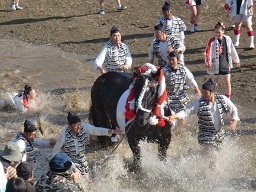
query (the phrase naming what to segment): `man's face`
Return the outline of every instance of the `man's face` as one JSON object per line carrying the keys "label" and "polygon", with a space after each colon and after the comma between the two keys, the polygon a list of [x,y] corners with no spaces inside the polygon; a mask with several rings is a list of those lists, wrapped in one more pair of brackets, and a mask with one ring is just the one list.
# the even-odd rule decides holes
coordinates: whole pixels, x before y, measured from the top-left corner
{"label": "man's face", "polygon": [[169,64],[172,69],[176,69],[178,65],[178,61],[176,57],[168,57]]}
{"label": "man's face", "polygon": [[166,36],[165,32],[159,30],[155,30],[154,33],[156,39],[160,41],[165,41],[166,40]]}
{"label": "man's face", "polygon": [[211,101],[212,98],[214,93],[215,92],[203,89],[202,91],[202,95],[205,100],[210,101]]}
{"label": "man's face", "polygon": [[78,123],[69,125],[69,127],[72,133],[75,135],[79,134],[81,130],[81,122]]}
{"label": "man's face", "polygon": [[118,33],[113,33],[110,37],[112,44],[116,44],[121,43],[121,35],[118,31]]}
{"label": "man's face", "polygon": [[33,132],[24,132],[24,135],[26,139],[30,142],[33,142],[36,137],[36,133],[38,132],[35,131]]}
{"label": "man's face", "polygon": [[172,11],[170,10],[162,10],[162,12],[165,18],[168,19],[172,19]]}

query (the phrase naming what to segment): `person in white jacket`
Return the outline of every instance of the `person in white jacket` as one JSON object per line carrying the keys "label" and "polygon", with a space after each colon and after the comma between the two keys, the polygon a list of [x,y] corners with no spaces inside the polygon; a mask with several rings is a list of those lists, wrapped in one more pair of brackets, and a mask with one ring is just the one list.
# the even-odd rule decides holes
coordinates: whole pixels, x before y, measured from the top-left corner
{"label": "person in white jacket", "polygon": [[70,157],[80,172],[81,175],[83,175],[89,179],[89,170],[85,152],[85,146],[89,141],[89,135],[96,135],[101,136],[105,135],[106,136],[110,136],[113,134],[121,134],[121,130],[116,130],[99,127],[96,127],[90,124],[86,123],[81,123],[81,122],[80,118],[76,115],[69,112],[67,117],[68,121],[68,125],[64,127],[64,128],[60,134],[55,145],[53,149],[52,156],[53,158],[58,152],[63,152],[70,156]]}
{"label": "person in white jacket", "polygon": [[15,109],[16,109],[20,112],[25,113],[31,111],[36,107],[37,101],[37,94],[35,90],[29,85],[25,85],[24,88],[24,90],[18,93],[16,92],[9,93],[7,92],[1,93],[0,103],[0,107],[3,108],[9,105],[10,106]]}
{"label": "person in white jacket", "polygon": [[223,77],[225,85],[226,92],[225,95],[229,98],[231,98],[231,70],[233,67],[233,62],[235,63],[237,67],[240,67],[240,61],[239,57],[230,37],[226,35],[224,35],[224,31],[225,27],[223,23],[219,22],[215,25],[215,33],[216,35],[209,40],[204,54],[205,56],[205,65],[207,69],[207,73],[211,75],[217,82],[218,84],[219,77]]}
{"label": "person in white jacket", "polygon": [[207,153],[205,154],[211,157],[211,162],[212,160],[214,164],[218,154],[218,146],[222,143],[225,138],[224,121],[225,114],[230,113],[230,125],[229,129],[235,130],[237,124],[240,119],[239,119],[238,115],[238,111],[235,105],[225,96],[215,92],[216,81],[212,78],[211,78],[202,85],[202,97],[194,101],[184,110],[176,114],[169,117],[170,122],[174,121],[174,120],[187,118],[190,114],[197,114],[198,118],[198,140],[199,144],[203,146],[203,150]]}
{"label": "person in white jacket", "polygon": [[230,13],[230,17],[234,19],[235,28],[234,29],[235,39],[234,46],[239,46],[240,34],[242,23],[244,23],[250,43],[249,48],[253,49],[254,47],[254,32],[252,26],[253,6],[253,0],[226,0],[225,9],[229,11]]}

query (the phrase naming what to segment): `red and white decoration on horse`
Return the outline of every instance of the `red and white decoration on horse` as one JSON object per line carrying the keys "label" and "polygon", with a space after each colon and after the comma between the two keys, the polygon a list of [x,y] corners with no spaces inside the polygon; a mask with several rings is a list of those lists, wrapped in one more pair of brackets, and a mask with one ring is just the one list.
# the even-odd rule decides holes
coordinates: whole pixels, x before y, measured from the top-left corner
{"label": "red and white decoration on horse", "polygon": [[[143,75],[157,74],[157,72],[159,76],[158,79],[158,96],[155,108],[152,110],[153,115],[149,120],[149,124],[153,125],[157,125],[161,127],[165,126],[164,117],[164,107],[167,96],[165,78],[162,69],[158,66],[148,63],[144,63],[141,68],[136,69],[136,73]],[[130,92],[126,102],[125,108],[126,110],[125,115],[126,119],[130,119],[129,120],[133,118],[135,114],[134,110],[135,106],[135,101],[134,94],[133,83],[132,83],[129,88]],[[138,103],[137,107],[141,107]]]}

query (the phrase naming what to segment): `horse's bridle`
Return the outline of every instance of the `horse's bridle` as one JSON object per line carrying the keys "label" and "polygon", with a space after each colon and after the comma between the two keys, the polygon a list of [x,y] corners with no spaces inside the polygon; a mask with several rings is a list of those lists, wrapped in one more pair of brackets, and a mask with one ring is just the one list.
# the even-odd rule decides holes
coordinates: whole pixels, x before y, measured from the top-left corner
{"label": "horse's bridle", "polygon": [[136,112],[139,110],[141,110],[145,112],[150,113],[152,112],[152,109],[147,109],[142,106],[142,101],[144,97],[146,92],[147,92],[148,87],[152,85],[149,83],[151,83],[149,79],[148,78],[145,80],[144,87],[143,85],[142,90],[138,98]]}
{"label": "horse's bridle", "polygon": [[136,111],[136,113],[139,109],[145,112],[150,113],[151,111],[152,110],[147,109],[142,106],[142,101],[145,94],[147,90],[147,88],[149,81],[150,80],[146,79],[144,85],[140,94],[138,98]]}

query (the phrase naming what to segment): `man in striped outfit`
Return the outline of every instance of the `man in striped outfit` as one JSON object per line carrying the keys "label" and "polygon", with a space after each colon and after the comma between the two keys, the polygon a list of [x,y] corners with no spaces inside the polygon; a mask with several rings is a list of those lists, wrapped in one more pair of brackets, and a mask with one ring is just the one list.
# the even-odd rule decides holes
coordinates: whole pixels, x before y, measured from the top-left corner
{"label": "man in striped outfit", "polygon": [[27,161],[32,163],[36,163],[36,160],[34,152],[34,146],[42,148],[45,147],[52,147],[54,146],[56,142],[55,141],[51,141],[41,140],[36,138],[37,130],[37,129],[30,121],[26,120],[24,123],[24,129],[23,133],[21,132],[17,133],[16,137],[11,140],[19,145],[20,150],[23,154],[22,162]]}
{"label": "man in striped outfit", "polygon": [[204,148],[204,150],[208,156],[213,157],[212,160],[215,161],[217,157],[216,147],[224,140],[225,132],[223,127],[224,123],[224,114],[229,113],[231,114],[230,127],[231,130],[235,130],[238,120],[239,122],[238,111],[235,105],[225,96],[215,92],[216,81],[211,77],[208,81],[203,84],[202,89],[202,97],[196,100],[190,104],[185,111],[182,111],[176,114],[177,115],[170,116],[170,121],[177,119],[182,119],[187,117],[191,114],[197,114],[198,118],[198,126],[199,130],[198,135],[198,141]]}
{"label": "man in striped outfit", "polygon": [[[176,50],[179,54],[183,54],[185,50],[186,49],[184,44],[181,42],[179,38],[171,36],[167,37],[165,28],[162,23],[160,23],[154,27],[154,32],[155,38],[151,44],[149,48],[149,54],[148,52],[149,62],[153,64],[154,62],[154,60],[155,56],[158,60],[158,64],[161,68],[165,67],[168,62],[168,57],[167,59],[168,54],[174,50]],[[181,61],[182,63],[185,61]]]}
{"label": "man in striped outfit", "polygon": [[110,32],[110,40],[102,49],[96,59],[94,63],[94,70],[100,70],[101,74],[103,74],[110,71],[122,72],[126,72],[131,68],[132,62],[132,58],[129,49],[127,45],[121,42],[121,35],[119,30],[117,27],[113,26]]}
{"label": "man in striped outfit", "polygon": [[187,103],[188,105],[189,99],[185,89],[184,91],[184,84],[186,83],[190,88],[194,89],[198,96],[202,95],[201,94],[200,90],[198,87],[197,83],[194,78],[193,74],[182,64],[178,63],[178,54],[175,50],[168,55],[169,64],[163,69],[165,78],[166,80],[166,88],[168,93],[167,100],[168,106],[171,111],[172,115],[180,111],[185,110]]}
{"label": "man in striped outfit", "polygon": [[171,7],[168,1],[167,0],[162,8],[163,17],[162,17],[158,20],[157,24],[162,23],[165,25],[166,25],[166,35],[168,36],[172,36],[176,37],[180,39],[182,43],[184,43],[185,35],[184,36],[184,31],[186,31],[186,26],[185,24],[179,17],[173,16]]}
{"label": "man in striped outfit", "polygon": [[96,127],[90,124],[86,123],[82,123],[79,117],[76,115],[69,112],[67,117],[68,121],[68,125],[64,127],[64,128],[60,134],[55,145],[52,153],[52,157],[54,157],[57,153],[62,152],[66,153],[70,157],[72,161],[75,165],[79,172],[82,177],[80,177],[81,181],[79,182],[88,182],[89,180],[89,170],[85,152],[85,146],[89,141],[89,135],[107,136],[111,136],[113,134],[121,134],[121,130],[116,130],[99,127]]}

